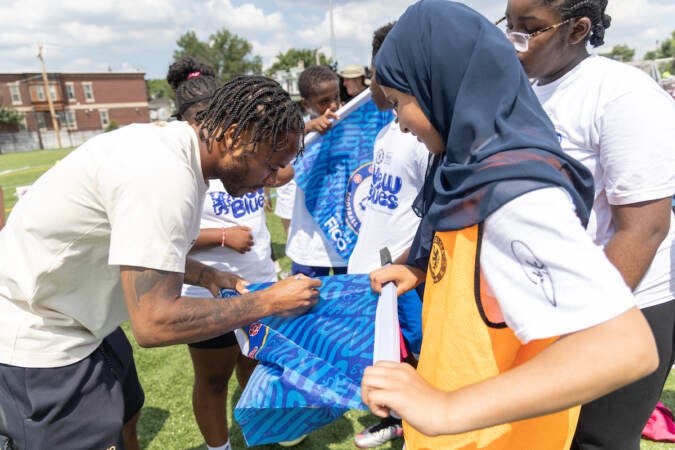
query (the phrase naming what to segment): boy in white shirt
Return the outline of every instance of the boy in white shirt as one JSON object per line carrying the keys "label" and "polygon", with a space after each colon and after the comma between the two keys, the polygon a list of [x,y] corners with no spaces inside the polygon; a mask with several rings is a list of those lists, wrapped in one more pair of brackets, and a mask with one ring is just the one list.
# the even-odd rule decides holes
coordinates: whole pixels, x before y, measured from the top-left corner
{"label": "boy in white shirt", "polygon": [[[292,261],[292,274],[301,273],[310,277],[327,276],[332,269],[334,274],[344,274],[347,270],[347,264],[327,239],[308,211],[305,202],[305,194],[302,189],[296,186],[294,203],[286,247],[286,253]],[[327,66],[310,66],[302,72],[298,80],[299,90],[302,98],[301,103],[310,117],[305,130],[316,131],[323,134],[331,128],[331,118],[338,118],[334,113],[339,108],[339,93],[338,76]]]}

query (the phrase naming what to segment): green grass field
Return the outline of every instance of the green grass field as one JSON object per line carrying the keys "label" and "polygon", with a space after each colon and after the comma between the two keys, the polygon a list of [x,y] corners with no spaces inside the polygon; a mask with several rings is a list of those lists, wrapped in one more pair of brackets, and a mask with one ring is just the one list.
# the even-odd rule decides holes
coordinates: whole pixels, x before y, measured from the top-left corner
{"label": "green grass field", "polygon": [[[135,349],[135,356],[140,378],[146,393],[146,399],[139,425],[139,436],[142,448],[161,450],[188,449],[206,449],[204,442],[195,423],[191,408],[192,366],[186,346],[182,345],[162,348],[144,349],[137,346],[129,331],[128,324],[123,324]],[[67,154],[71,149],[60,149],[0,155],[0,185],[3,189],[6,214],[10,212],[16,201],[15,191],[17,186],[29,185],[56,162]],[[373,417],[362,411],[350,411],[337,421],[309,435],[305,441],[294,448],[299,450],[354,449],[353,436],[366,426],[374,422]],[[290,261],[283,254],[285,235],[279,219],[273,215],[268,215],[268,225],[272,234],[273,248],[284,269],[289,270]],[[230,396],[228,408],[233,448],[238,449],[246,448],[240,429],[232,419],[231,412],[242,391],[233,378],[230,382]],[[675,408],[675,379],[671,376],[668,380],[661,400],[671,409]],[[641,450],[658,450],[675,449],[675,444],[661,444],[642,440]],[[378,448],[380,449],[400,449],[403,442],[399,439]],[[255,447],[262,450],[283,448],[276,445]]]}

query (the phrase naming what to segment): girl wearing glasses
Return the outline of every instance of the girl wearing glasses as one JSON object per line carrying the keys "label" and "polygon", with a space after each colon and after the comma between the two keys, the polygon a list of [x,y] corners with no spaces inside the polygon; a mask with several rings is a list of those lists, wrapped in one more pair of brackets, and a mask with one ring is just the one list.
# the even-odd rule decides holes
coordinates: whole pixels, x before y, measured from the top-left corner
{"label": "girl wearing glasses", "polygon": [[596,449],[639,450],[641,433],[659,398],[673,362],[675,315],[674,249],[675,223],[671,209],[671,199],[675,190],[675,102],[647,75],[628,65],[587,53],[587,42],[596,47],[603,44],[605,30],[610,24],[610,17],[605,14],[606,0],[509,0],[506,11],[506,31],[528,76],[534,80],[533,89],[553,123],[564,151],[581,162],[593,173],[595,185],[594,201],[587,232],[617,268],[632,291],[655,336],[660,359],[659,369],[651,375],[582,407],[573,449]]}
{"label": "girl wearing glasses", "polygon": [[407,450],[432,449],[568,449],[574,432],[579,405],[653,372],[658,361],[650,330],[620,275],[582,228],[593,198],[591,174],[578,162],[561,152],[554,129],[538,102],[507,38],[491,23],[465,5],[439,0],[424,0],[409,7],[389,33],[374,61],[377,82],[397,112],[401,131],[414,133],[434,155],[423,190],[414,205],[423,217],[406,265],[392,265],[371,272],[372,286],[377,292],[385,282],[394,281],[400,294],[426,280],[423,307],[423,340],[417,371],[407,364],[380,362],[364,371],[361,398],[377,416],[386,417],[391,409],[403,418]]}

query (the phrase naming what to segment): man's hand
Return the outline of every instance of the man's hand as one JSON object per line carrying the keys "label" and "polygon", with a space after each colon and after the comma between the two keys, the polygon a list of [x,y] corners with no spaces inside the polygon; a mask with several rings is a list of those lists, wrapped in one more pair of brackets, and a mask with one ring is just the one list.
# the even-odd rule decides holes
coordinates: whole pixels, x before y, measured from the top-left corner
{"label": "man's hand", "polygon": [[213,281],[212,286],[206,287],[213,293],[215,289],[214,296],[217,296],[221,288],[237,290],[236,291],[240,294],[248,293],[250,291],[247,288],[249,282],[243,278],[236,274],[225,271],[218,270],[214,270]]}
{"label": "man's hand", "polygon": [[299,315],[305,312],[315,305],[318,301],[319,295],[319,288],[322,284],[320,280],[307,277],[301,274],[298,274],[278,282],[259,293],[270,303],[275,315],[285,317]]}
{"label": "man's hand", "polygon": [[250,232],[251,228],[247,226],[235,226],[231,227],[225,228],[225,239],[224,241],[225,245],[242,254],[248,252],[254,244],[253,236]]}
{"label": "man's hand", "polygon": [[408,265],[394,264],[374,270],[370,274],[371,287],[375,292],[380,293],[383,285],[388,282],[394,282],[397,287],[397,295],[401,295],[406,292],[416,287],[425,280],[425,272],[418,268]]}
{"label": "man's hand", "polygon": [[306,133],[313,131],[319,132],[322,135],[332,128],[332,119],[338,120],[339,118],[331,109],[327,109],[322,115],[311,120],[305,125],[305,129]]}

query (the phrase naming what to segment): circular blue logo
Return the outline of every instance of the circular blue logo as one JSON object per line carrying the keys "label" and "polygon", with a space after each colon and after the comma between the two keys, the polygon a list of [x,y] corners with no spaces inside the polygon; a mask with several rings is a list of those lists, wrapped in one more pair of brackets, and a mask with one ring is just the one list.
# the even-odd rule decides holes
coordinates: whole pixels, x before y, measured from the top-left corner
{"label": "circular blue logo", "polygon": [[346,222],[353,232],[358,234],[360,228],[363,215],[365,212],[371,181],[373,168],[372,162],[368,162],[355,170],[351,175],[348,182],[345,200]]}
{"label": "circular blue logo", "polygon": [[379,149],[376,154],[375,157],[375,162],[376,164],[380,164],[383,162],[384,158],[384,151],[383,149]]}

